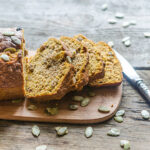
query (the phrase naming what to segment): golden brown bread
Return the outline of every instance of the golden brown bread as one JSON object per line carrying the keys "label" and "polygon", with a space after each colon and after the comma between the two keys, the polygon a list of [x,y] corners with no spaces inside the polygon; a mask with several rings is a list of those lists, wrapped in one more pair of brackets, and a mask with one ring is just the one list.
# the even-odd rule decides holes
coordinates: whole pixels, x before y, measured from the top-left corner
{"label": "golden brown bread", "polygon": [[72,86],[72,80],[74,73],[74,69],[73,65],[69,64],[66,57],[68,56],[66,51],[63,47],[63,46],[59,40],[52,38],[51,38],[46,42],[38,49],[36,54],[27,61],[25,68],[25,73],[24,77],[25,83],[25,96],[29,99],[42,102],[50,100],[59,99],[61,99],[70,89],[71,84]]}
{"label": "golden brown bread", "polygon": [[88,39],[84,36],[80,34],[75,36],[74,37],[74,38],[81,42],[83,45],[84,46],[86,47],[89,54],[89,63],[87,67],[89,76],[89,83],[96,79],[102,78],[104,75],[104,65],[102,57],[100,51],[95,47],[95,43],[92,41]]}
{"label": "golden brown bread", "polygon": [[24,49],[25,42],[24,40],[23,29],[17,28],[6,28],[4,29],[0,29],[0,100],[19,99],[24,97],[23,84],[23,70],[22,61]]}
{"label": "golden brown bread", "polygon": [[70,63],[74,66],[75,70],[75,73],[73,79],[74,83],[73,81],[72,90],[71,88],[72,92],[74,90],[81,90],[84,86],[88,84],[89,79],[87,66],[89,61],[88,58],[88,54],[86,49],[80,42],[75,39],[70,37],[66,37],[62,36],[60,39],[62,42],[64,46],[64,47],[66,50],[70,55],[68,56],[70,60]]}
{"label": "golden brown bread", "polygon": [[97,45],[96,46],[100,51],[103,57],[103,59],[105,63],[105,74],[104,78],[100,79],[98,79],[90,83],[89,82],[89,86],[95,87],[108,86],[114,86],[119,85],[122,81],[123,77],[122,73],[122,69],[121,65],[114,52],[110,46],[104,42],[99,42],[95,44]]}

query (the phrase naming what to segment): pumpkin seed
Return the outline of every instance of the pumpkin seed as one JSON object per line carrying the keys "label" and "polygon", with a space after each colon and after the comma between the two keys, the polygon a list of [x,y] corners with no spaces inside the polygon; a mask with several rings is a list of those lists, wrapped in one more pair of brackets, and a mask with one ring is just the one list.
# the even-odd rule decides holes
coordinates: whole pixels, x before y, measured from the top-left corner
{"label": "pumpkin seed", "polygon": [[5,54],[2,54],[0,57],[2,59],[7,62],[10,60],[9,56]]}
{"label": "pumpkin seed", "polygon": [[119,130],[115,128],[110,128],[112,129],[108,131],[107,135],[112,136],[119,136],[120,135],[120,131]]}
{"label": "pumpkin seed", "polygon": [[66,57],[68,62],[71,63],[72,61],[70,57],[71,56],[68,56]]}
{"label": "pumpkin seed", "polygon": [[116,24],[118,22],[114,19],[109,19],[108,22],[110,24]]}
{"label": "pumpkin seed", "polygon": [[55,129],[57,133],[58,136],[65,136],[63,135],[68,134],[68,128],[66,127],[55,127]]}
{"label": "pumpkin seed", "polygon": [[73,78],[73,82],[75,85],[76,81],[76,78],[74,76]]}
{"label": "pumpkin seed", "polygon": [[29,111],[30,110],[36,110],[38,108],[34,105],[32,104],[27,107]]}
{"label": "pumpkin seed", "polygon": [[85,98],[81,96],[74,96],[73,99],[74,101],[78,101],[79,102],[83,100]]}
{"label": "pumpkin seed", "polygon": [[123,147],[124,147],[125,144],[130,142],[127,140],[120,140],[120,146]]}
{"label": "pumpkin seed", "polygon": [[15,36],[11,36],[11,40],[14,41],[12,42],[18,45],[21,45],[21,40]]}
{"label": "pumpkin seed", "polygon": [[129,150],[130,148],[130,143],[125,143],[124,146],[124,150]]}
{"label": "pumpkin seed", "polygon": [[115,116],[123,116],[125,114],[125,110],[120,110],[116,112]]}
{"label": "pumpkin seed", "polygon": [[111,48],[115,46],[114,45],[113,41],[109,41],[108,44]]}
{"label": "pumpkin seed", "polygon": [[6,31],[8,32],[3,32],[3,35],[6,36],[14,36],[15,34],[15,33],[11,31]]}
{"label": "pumpkin seed", "polygon": [[49,115],[54,115],[58,114],[58,108],[56,107],[50,108],[52,107],[48,107],[47,106],[46,111]]}
{"label": "pumpkin seed", "polygon": [[41,146],[37,146],[36,149],[37,150],[47,150],[47,146],[45,145],[39,145]]}
{"label": "pumpkin seed", "polygon": [[90,100],[91,99],[87,97],[82,100],[80,105],[83,107],[87,106],[89,104]]}
{"label": "pumpkin seed", "polygon": [[150,114],[147,110],[143,110],[142,109],[141,114],[144,120],[145,119],[149,119],[150,118]]}
{"label": "pumpkin seed", "polygon": [[124,14],[122,13],[118,13],[120,12],[116,13],[115,17],[119,19],[123,19],[124,18]]}
{"label": "pumpkin seed", "polygon": [[131,20],[130,23],[130,25],[136,25],[136,21],[135,20]]}
{"label": "pumpkin seed", "polygon": [[69,104],[69,109],[72,110],[77,110],[78,109],[78,105],[71,104],[70,106]]}
{"label": "pumpkin seed", "polygon": [[104,106],[100,106],[98,109],[99,112],[107,113],[111,111],[110,110],[109,108]]}
{"label": "pumpkin seed", "polygon": [[108,5],[107,4],[103,4],[101,7],[101,10],[104,11],[108,9]]}
{"label": "pumpkin seed", "polygon": [[122,27],[125,28],[129,27],[130,26],[130,22],[123,22]]}
{"label": "pumpkin seed", "polygon": [[91,91],[87,93],[89,94],[88,95],[91,97],[97,96],[96,95],[96,93]]}
{"label": "pumpkin seed", "polygon": [[114,117],[114,120],[117,122],[122,123],[123,121],[123,120],[122,116],[118,116]]}
{"label": "pumpkin seed", "polygon": [[150,38],[150,32],[145,32],[144,35],[146,38]]}
{"label": "pumpkin seed", "polygon": [[40,130],[38,126],[36,125],[35,124],[32,128],[32,134],[37,137],[40,135]]}
{"label": "pumpkin seed", "polygon": [[85,130],[85,137],[90,138],[93,134],[93,128],[91,127],[87,127]]}
{"label": "pumpkin seed", "polygon": [[15,48],[7,48],[3,51],[6,52],[8,51],[12,53],[16,52],[16,49]]}
{"label": "pumpkin seed", "polygon": [[12,100],[12,103],[21,103],[23,101],[20,99],[16,100]]}
{"label": "pumpkin seed", "polygon": [[131,45],[131,41],[129,40],[128,40],[124,42],[124,44],[127,48],[128,47]]}
{"label": "pumpkin seed", "polygon": [[125,36],[122,40],[123,43],[131,39],[130,38],[128,35],[126,38]]}

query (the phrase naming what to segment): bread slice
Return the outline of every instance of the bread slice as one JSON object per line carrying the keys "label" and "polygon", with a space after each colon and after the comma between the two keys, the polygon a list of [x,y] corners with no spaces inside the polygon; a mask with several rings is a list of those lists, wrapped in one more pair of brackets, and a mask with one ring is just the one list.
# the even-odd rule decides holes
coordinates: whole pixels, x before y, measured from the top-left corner
{"label": "bread slice", "polygon": [[83,45],[84,46],[87,48],[89,55],[89,63],[87,67],[89,72],[88,71],[89,75],[89,83],[96,79],[102,78],[104,75],[104,65],[102,57],[100,51],[95,47],[95,43],[92,41],[88,39],[84,36],[80,34],[75,36],[74,37],[74,38],[81,42]]}
{"label": "bread slice", "polygon": [[42,102],[45,101],[50,100],[61,99],[70,89],[71,84],[72,86],[72,80],[74,73],[74,69],[73,65],[68,63],[66,60],[67,54],[60,41],[54,38],[49,38],[48,41],[43,44],[37,51],[35,55],[28,60],[29,59],[26,59],[26,63],[25,70],[26,68],[25,75],[25,96],[29,99]]}
{"label": "bread slice", "polygon": [[83,87],[84,86],[88,84],[89,79],[87,67],[88,63],[88,54],[86,48],[78,41],[77,40],[70,37],[66,37],[62,36],[60,39],[62,42],[64,46],[70,57],[70,61],[71,61],[70,63],[74,66],[75,70],[74,79],[73,77],[74,81],[72,86],[72,90],[81,90]]}
{"label": "bread slice", "polygon": [[104,42],[100,42],[96,43],[96,46],[100,51],[103,57],[103,59],[105,63],[105,74],[104,78],[100,79],[98,79],[90,83],[88,84],[93,87],[110,86],[114,86],[119,85],[122,81],[123,77],[122,72],[122,68],[120,63],[111,47],[110,47]]}
{"label": "bread slice", "polygon": [[[23,66],[22,62],[24,51],[25,44],[24,35],[24,30],[20,28],[0,28],[0,100],[23,99],[21,98],[24,98],[23,81]],[[6,56],[7,60],[4,59]]]}

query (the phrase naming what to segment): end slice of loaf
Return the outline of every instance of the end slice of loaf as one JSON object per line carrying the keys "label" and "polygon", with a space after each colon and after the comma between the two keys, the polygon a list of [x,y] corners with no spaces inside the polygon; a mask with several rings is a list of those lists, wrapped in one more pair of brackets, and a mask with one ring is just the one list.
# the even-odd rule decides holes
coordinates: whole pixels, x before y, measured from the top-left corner
{"label": "end slice of loaf", "polygon": [[77,40],[70,37],[66,37],[62,36],[60,39],[62,42],[64,46],[64,47],[69,55],[70,63],[74,66],[75,70],[75,72],[73,80],[74,81],[72,87],[71,91],[72,90],[81,90],[83,87],[84,86],[88,84],[89,79],[87,67],[88,63],[88,54],[86,48],[78,41]]}
{"label": "end slice of loaf", "polygon": [[80,34],[75,36],[74,37],[74,38],[81,42],[83,45],[84,46],[87,48],[89,55],[89,63],[87,67],[89,72],[89,83],[96,79],[102,78],[104,75],[104,65],[103,60],[101,54],[99,50],[97,50],[97,47],[96,47],[94,42],[88,39],[84,36]]}
{"label": "end slice of loaf", "polygon": [[51,100],[60,99],[69,91],[70,87],[72,84],[72,80],[74,73],[74,69],[73,65],[68,63],[66,60],[67,55],[65,50],[64,50],[63,46],[60,41],[54,38],[51,38],[41,46],[37,51],[37,53],[28,60],[25,67],[26,71],[25,72],[25,80],[24,78],[25,84],[25,96],[29,99],[42,102],[44,101]]}
{"label": "end slice of loaf", "polygon": [[107,46],[109,45],[104,42],[98,42],[97,44],[96,42],[96,47],[100,50],[101,54],[102,54],[105,65],[105,74],[104,78],[100,79],[98,79],[88,84],[91,86],[94,87],[108,86],[112,86],[119,85],[122,81],[123,77],[122,73],[122,69],[121,65],[114,52],[109,46]]}

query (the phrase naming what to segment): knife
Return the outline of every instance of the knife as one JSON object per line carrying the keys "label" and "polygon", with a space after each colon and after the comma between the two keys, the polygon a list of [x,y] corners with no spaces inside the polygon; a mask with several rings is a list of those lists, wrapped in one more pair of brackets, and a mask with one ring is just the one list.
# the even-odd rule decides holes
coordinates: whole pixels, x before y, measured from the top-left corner
{"label": "knife", "polygon": [[146,98],[146,101],[147,99],[149,103],[150,101],[150,91],[144,82],[137,73],[127,60],[115,50],[114,51],[121,64],[123,71],[124,76],[130,81],[132,85],[136,87],[141,94]]}

